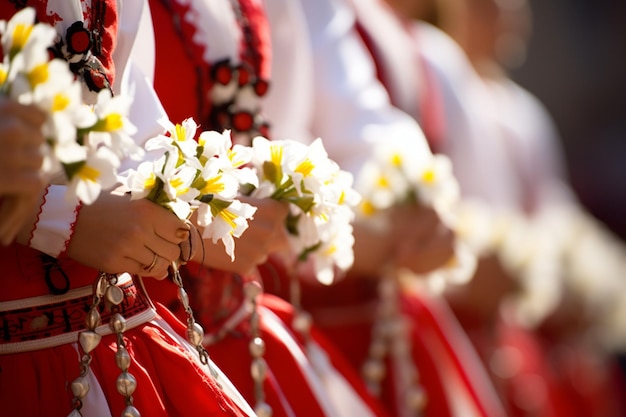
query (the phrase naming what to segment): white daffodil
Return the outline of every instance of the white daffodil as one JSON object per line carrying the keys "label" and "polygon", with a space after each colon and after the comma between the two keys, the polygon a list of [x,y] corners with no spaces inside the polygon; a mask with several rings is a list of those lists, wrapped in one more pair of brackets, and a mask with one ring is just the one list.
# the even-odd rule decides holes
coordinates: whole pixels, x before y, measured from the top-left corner
{"label": "white daffodil", "polygon": [[199,169],[202,164],[194,162],[198,158],[197,152],[198,144],[195,139],[197,128],[197,124],[192,118],[188,118],[179,124],[174,124],[164,117],[157,122],[169,133],[170,136],[160,135],[148,141],[145,146],[148,151],[153,150],[162,149],[171,153],[181,152],[180,159],[185,159],[188,163],[192,163]]}
{"label": "white daffodil", "polygon": [[155,161],[145,161],[138,166],[136,170],[131,170],[125,179],[126,186],[131,191],[131,199],[137,199],[146,198],[159,184],[161,180],[156,173],[161,171],[164,163],[165,157],[163,157]]}
{"label": "white daffodil", "polygon": [[286,167],[287,174],[291,176],[295,187],[299,194],[302,194],[304,189],[315,194],[320,193],[323,186],[332,176],[338,169],[337,164],[329,158],[321,140],[318,138],[308,147],[294,141],[289,141],[288,152],[289,162]]}
{"label": "white daffodil", "polygon": [[96,104],[94,106],[94,112],[97,118],[97,122],[90,129],[89,140],[92,146],[96,147],[102,144],[108,147],[121,158],[125,157],[129,157],[133,159],[141,159],[144,154],[143,149],[137,145],[131,137],[136,131],[136,127],[132,124],[128,118],[131,102],[130,97],[120,95],[116,96],[112,96],[108,90],[104,89],[98,93]]}
{"label": "white daffodil", "polygon": [[382,166],[370,161],[364,164],[358,177],[357,184],[357,189],[363,197],[361,212],[364,214],[372,214],[377,211],[386,209],[396,204],[406,201],[410,190],[409,184],[401,171]]}
{"label": "white daffodil", "polygon": [[263,137],[259,136],[253,139],[252,146],[253,152],[251,160],[252,165],[257,171],[260,182],[267,181],[278,187],[285,182],[286,175],[283,171],[283,167],[285,163],[285,147],[284,143],[278,141],[272,142]]}
{"label": "white daffodil", "polygon": [[233,237],[240,237],[248,227],[248,219],[252,218],[257,209],[255,207],[237,200],[226,202],[215,199],[207,204],[201,205],[198,209],[198,215],[199,225],[204,227],[203,234],[203,238],[210,239],[215,243],[220,240],[223,242],[227,253],[234,261],[234,242]]}
{"label": "white daffodil", "polygon": [[68,187],[68,198],[77,198],[86,204],[92,204],[97,198],[101,190],[110,188],[117,183],[117,178],[115,172],[118,167],[119,159],[107,147],[100,147],[98,150],[87,152],[86,159],[75,171],[71,177]]}
{"label": "white daffodil", "polygon": [[460,189],[457,181],[452,172],[452,164],[449,158],[444,155],[435,155],[420,169],[411,169],[409,178],[412,184],[414,184],[416,194],[420,202],[441,211],[450,211],[458,201],[460,193]]}
{"label": "white daffodil", "polygon": [[54,28],[46,24],[36,24],[36,16],[35,9],[29,7],[21,10],[14,14],[8,22],[4,21],[0,22],[0,31],[2,48],[5,54],[10,60],[14,59],[16,55],[26,50],[33,49],[41,49],[45,50],[53,44],[56,34]]}
{"label": "white daffodil", "polygon": [[176,167],[177,160],[176,156],[167,155],[165,163],[161,171],[154,173],[159,177],[163,183],[163,190],[169,198],[170,202],[178,200],[184,201],[188,203],[196,198],[201,193],[196,189],[191,186],[197,176],[197,169],[186,165]]}
{"label": "white daffodil", "polygon": [[224,200],[231,200],[236,197],[239,189],[239,183],[237,179],[228,172],[222,171],[220,164],[212,163],[218,160],[216,158],[212,158],[203,168],[199,178],[194,185],[201,195],[211,195]]}

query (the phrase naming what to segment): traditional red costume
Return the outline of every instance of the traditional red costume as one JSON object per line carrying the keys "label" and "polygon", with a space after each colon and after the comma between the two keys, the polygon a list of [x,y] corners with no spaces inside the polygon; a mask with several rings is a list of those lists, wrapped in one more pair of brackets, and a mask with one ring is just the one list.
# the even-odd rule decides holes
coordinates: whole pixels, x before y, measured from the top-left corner
{"label": "traditional red costume", "polygon": [[[99,272],[62,256],[57,259],[45,253],[16,243],[0,249],[4,273],[0,285],[0,401],[3,415],[65,415],[78,412],[92,416],[121,415],[131,404],[142,413],[151,416],[172,416],[195,415],[200,409],[211,415],[240,416],[253,415],[250,408],[218,369],[215,379],[190,345],[179,336],[180,324],[167,310],[153,306],[139,281],[125,274],[118,278],[109,298],[124,294],[118,307],[108,304],[101,309],[102,324],[93,328],[102,338],[90,355],[85,377],[90,388],[84,393],[84,381],[76,382],[80,372],[79,362],[86,357],[85,346],[92,347],[85,328],[94,297],[94,286]],[[110,87],[117,92],[116,82],[130,65],[126,65],[134,37],[145,15],[144,3],[139,1],[123,4],[112,0],[62,1],[5,2],[0,10],[0,17],[7,20],[21,7],[32,5],[37,11],[37,20],[54,25],[60,36],[55,53],[62,57],[73,56],[73,68],[91,92]],[[68,244],[78,208],[64,207],[62,186],[49,186],[32,235],[54,237],[30,243],[56,256]],[[120,380],[122,367],[128,358],[136,386],[131,402],[118,392],[120,381],[132,383],[128,376]],[[121,321],[113,313],[120,313],[126,321],[126,331],[115,334],[109,327],[109,320]],[[124,345],[130,355],[115,366],[120,344]],[[146,118],[148,125],[157,121],[148,119],[152,114],[148,112]]]}

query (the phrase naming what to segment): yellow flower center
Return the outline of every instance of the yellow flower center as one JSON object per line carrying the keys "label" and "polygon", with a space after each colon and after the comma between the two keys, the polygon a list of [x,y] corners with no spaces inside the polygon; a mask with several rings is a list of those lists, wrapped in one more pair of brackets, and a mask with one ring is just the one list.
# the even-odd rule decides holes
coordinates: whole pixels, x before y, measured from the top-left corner
{"label": "yellow flower center", "polygon": [[378,187],[383,188],[387,188],[391,185],[386,177],[381,175],[378,179],[376,183]]}
{"label": "yellow flower center", "polygon": [[13,33],[13,45],[11,49],[19,51],[24,47],[27,42],[34,27],[33,25],[29,25],[21,23],[17,24]]}
{"label": "yellow flower center", "polygon": [[155,186],[156,182],[156,177],[152,172],[149,177],[145,179],[144,184],[144,188],[147,189],[151,189]]}
{"label": "yellow flower center", "polygon": [[236,224],[235,220],[237,219],[237,215],[231,212],[226,209],[219,211],[219,215],[231,228],[230,234],[231,233],[232,235],[233,231],[233,230],[236,226]]}
{"label": "yellow flower center", "polygon": [[222,174],[218,174],[218,175],[210,179],[206,180],[206,185],[200,190],[202,194],[216,194],[225,191],[225,186],[222,181]]}
{"label": "yellow flower center", "polygon": [[368,216],[373,215],[376,211],[376,209],[372,202],[368,200],[364,200],[361,205],[361,211],[362,211],[364,215]]}
{"label": "yellow flower center", "polygon": [[394,167],[398,167],[401,166],[402,162],[402,157],[400,154],[396,153],[391,156],[391,163]]}
{"label": "yellow flower center", "polygon": [[186,131],[185,127],[180,124],[176,124],[175,126],[174,139],[178,141],[184,141],[186,137]]}
{"label": "yellow flower center", "polygon": [[239,160],[240,161],[235,161],[236,153],[231,149],[229,149],[227,153],[227,155],[233,167],[237,168],[242,166],[243,165],[243,161]]}
{"label": "yellow flower center", "polygon": [[7,71],[3,68],[0,68],[0,85],[4,84],[6,82],[8,75]]}
{"label": "yellow flower center", "polygon": [[345,201],[345,191],[342,191],[340,194],[338,201],[339,206],[340,205],[343,205]]}
{"label": "yellow flower center", "polygon": [[434,169],[430,168],[432,169],[427,169],[422,175],[422,179],[425,183],[430,184],[434,183],[436,179],[436,175]]}
{"label": "yellow flower center", "polygon": [[104,131],[110,132],[120,130],[123,126],[123,118],[121,114],[111,113],[105,117],[104,122]]}
{"label": "yellow flower center", "polygon": [[334,245],[330,245],[324,252],[324,253],[326,256],[330,256],[336,253],[337,249],[336,245],[332,244]]}
{"label": "yellow flower center", "polygon": [[187,193],[188,189],[187,187],[183,188],[180,188],[184,185],[184,181],[180,178],[176,177],[169,180],[170,184],[177,192],[177,194],[182,194]]}
{"label": "yellow flower center", "polygon": [[100,175],[100,171],[92,167],[85,164],[80,169],[77,174],[82,180],[96,182]]}
{"label": "yellow flower center", "polygon": [[36,66],[28,73],[27,77],[32,89],[41,84],[46,82],[49,78],[48,63],[43,63]]}
{"label": "yellow flower center", "polygon": [[311,160],[307,158],[302,162],[301,162],[295,170],[296,172],[301,173],[304,177],[309,176],[315,167],[315,166],[311,161]]}
{"label": "yellow flower center", "polygon": [[274,165],[279,166],[281,165],[283,154],[283,150],[282,146],[276,145],[271,145],[270,148],[270,155],[271,161]]}
{"label": "yellow flower center", "polygon": [[64,94],[60,93],[54,96],[52,106],[52,112],[56,112],[65,110],[68,106],[70,102],[70,101],[69,97]]}

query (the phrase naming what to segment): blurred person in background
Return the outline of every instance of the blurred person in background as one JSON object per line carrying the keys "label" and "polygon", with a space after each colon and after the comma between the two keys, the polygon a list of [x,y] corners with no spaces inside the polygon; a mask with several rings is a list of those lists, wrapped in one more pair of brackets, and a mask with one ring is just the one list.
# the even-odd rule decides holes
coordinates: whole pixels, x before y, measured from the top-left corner
{"label": "blurred person in background", "polygon": [[[418,72],[430,95],[403,94],[412,81],[400,78],[398,61],[391,61],[388,44],[370,42],[372,53],[380,55],[379,77],[384,80],[398,106],[431,123],[431,144],[451,156],[466,202],[459,214],[459,229],[484,255],[473,279],[467,286],[450,288],[447,296],[491,371],[513,415],[618,415],[618,406],[611,381],[611,367],[604,348],[621,344],[623,336],[622,316],[624,287],[621,277],[624,270],[624,250],[620,242],[581,208],[566,182],[557,133],[550,117],[539,101],[507,77],[506,65],[519,65],[523,60],[531,26],[529,5],[524,1],[444,0],[437,2],[389,1],[401,18],[400,22],[413,37],[422,67]],[[453,38],[457,45],[435,28],[422,20],[437,24]]]}

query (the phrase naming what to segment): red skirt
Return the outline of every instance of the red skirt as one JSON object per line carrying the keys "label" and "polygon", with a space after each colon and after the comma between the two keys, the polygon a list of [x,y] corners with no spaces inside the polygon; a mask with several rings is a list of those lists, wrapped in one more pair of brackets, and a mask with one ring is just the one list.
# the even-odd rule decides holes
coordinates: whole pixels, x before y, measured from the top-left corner
{"label": "red skirt", "polygon": [[[291,328],[293,317],[293,308],[285,301],[276,297],[264,295],[258,298],[259,332],[265,343],[265,353],[263,357],[269,366],[263,385],[265,400],[272,408],[274,417],[327,416],[369,416],[386,417],[383,407],[366,392],[363,384],[339,353],[320,337],[314,336],[317,355],[328,359],[325,375],[320,375],[318,366],[308,356],[307,348]],[[190,295],[190,301],[197,318],[202,324],[207,334],[216,335],[225,323],[232,319],[243,301],[243,291],[244,280],[236,275],[221,271],[201,269],[196,265],[191,265],[184,274],[185,286]],[[256,401],[254,382],[250,372],[252,358],[247,348],[251,339],[249,318],[246,314],[235,326],[206,346],[212,359],[227,375],[248,402],[254,405]],[[166,287],[149,284],[148,290],[152,297],[164,303],[183,319],[184,313],[175,299],[176,289],[172,284],[168,291],[163,291]],[[314,330],[313,335],[320,334]]]}
{"label": "red skirt", "polygon": [[[409,340],[411,347],[411,358],[419,373],[420,384],[425,389],[428,399],[422,414],[427,417],[455,417],[460,416],[505,417],[504,409],[478,357],[466,336],[443,301],[410,294],[402,294],[400,304],[403,315],[409,319]],[[368,356],[377,304],[377,281],[352,277],[329,287],[302,285],[302,306],[313,314],[314,323],[341,352],[355,372],[359,373]],[[405,415],[404,406],[399,400],[402,388],[397,386],[393,363],[387,359],[386,375],[382,383],[380,399],[389,413],[395,416]],[[288,283],[277,279],[280,265],[274,264],[270,273],[265,274],[264,282],[269,291],[288,298]]]}
{"label": "red skirt", "polygon": [[[70,291],[62,295],[49,295],[45,278],[35,273],[45,270],[41,260],[41,254],[19,245],[13,245],[0,250],[3,272],[0,296],[0,322],[2,330],[0,341],[0,402],[3,416],[63,416],[71,413],[73,396],[69,387],[72,381],[79,376],[79,349],[77,343],[78,333],[84,329],[84,318],[91,302],[91,283],[96,275],[95,270],[84,275],[85,267],[73,267],[71,261],[64,261],[62,273],[70,284]],[[195,415],[202,409],[207,415],[224,416],[250,416],[242,410],[251,410],[223,375],[216,381],[211,377],[207,367],[201,364],[193,348],[181,339],[182,324],[166,311],[155,310],[146,296],[132,281],[120,284],[126,296],[123,306],[123,314],[127,320],[127,330],[122,334],[131,358],[130,372],[137,381],[137,388],[132,396],[134,405],[142,415],[162,417]],[[91,354],[92,360],[88,376],[90,389],[83,401],[82,413],[86,416],[103,416],[120,415],[126,406],[124,397],[117,392],[116,381],[121,372],[115,364],[116,336],[107,329],[106,310],[103,314],[103,324],[95,330],[104,337]]]}

